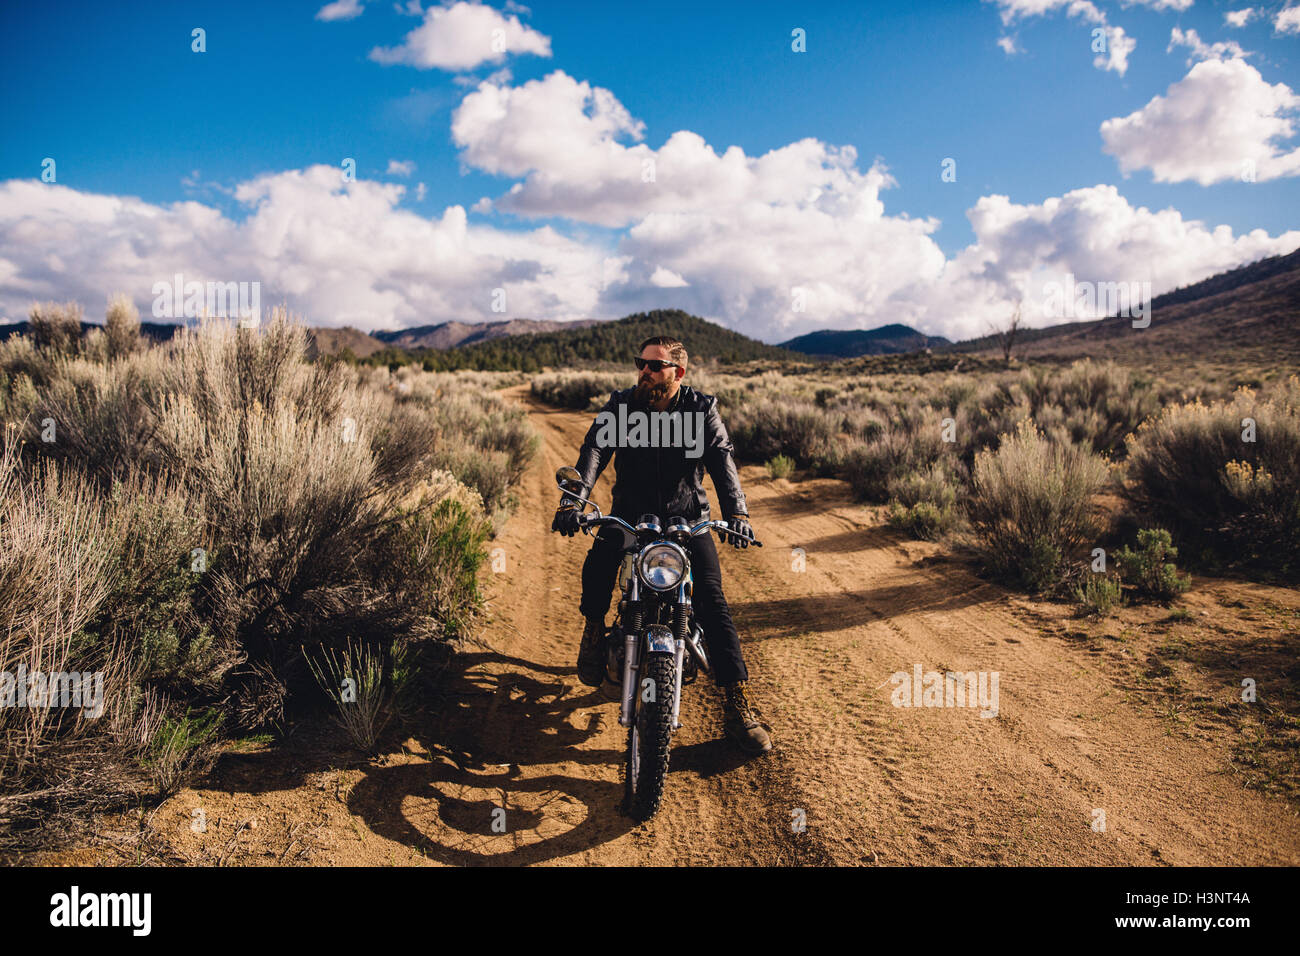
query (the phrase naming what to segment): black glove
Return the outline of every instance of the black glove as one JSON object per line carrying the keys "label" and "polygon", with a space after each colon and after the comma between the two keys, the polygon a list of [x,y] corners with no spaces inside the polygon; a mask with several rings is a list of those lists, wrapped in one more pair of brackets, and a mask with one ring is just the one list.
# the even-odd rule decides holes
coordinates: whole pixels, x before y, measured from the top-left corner
{"label": "black glove", "polygon": [[579,519],[581,513],[576,505],[562,503],[557,510],[552,523],[552,530],[572,538],[580,529]]}
{"label": "black glove", "polygon": [[[753,538],[753,531],[746,515],[736,515],[728,519],[729,532],[723,535],[723,543],[730,543],[736,548],[748,548],[750,544],[749,538]],[[743,539],[740,535],[749,536]]]}

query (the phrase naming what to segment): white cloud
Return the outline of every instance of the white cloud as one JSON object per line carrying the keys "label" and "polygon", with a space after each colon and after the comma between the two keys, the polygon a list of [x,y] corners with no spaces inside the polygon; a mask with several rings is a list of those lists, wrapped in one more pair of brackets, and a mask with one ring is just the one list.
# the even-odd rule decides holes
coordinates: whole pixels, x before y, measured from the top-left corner
{"label": "white cloud", "polygon": [[1023,52],[1023,50],[1017,47],[1015,36],[1002,36],[997,41],[997,45],[1009,56],[1019,52]]}
{"label": "white cloud", "polygon": [[1183,31],[1175,26],[1171,32],[1171,38],[1166,52],[1172,52],[1175,46],[1187,46],[1191,49],[1187,62],[1189,66],[1195,61],[1214,58],[1219,59],[1250,56],[1237,42],[1230,40],[1205,44],[1194,29]]}
{"label": "white cloud", "polygon": [[1115,26],[1100,27],[1104,32],[1106,43],[1105,52],[1094,57],[1094,66],[1100,69],[1114,71],[1122,76],[1126,73],[1128,66],[1128,58],[1136,46],[1136,40],[1126,35],[1122,27]]}
{"label": "white cloud", "polygon": [[427,188],[425,182],[419,182],[417,185],[416,197],[417,201],[423,201],[427,194]]}
{"label": "white cloud", "polygon": [[1101,11],[1088,0],[984,0],[997,4],[1004,27],[1013,22],[1035,16],[1044,16],[1066,8],[1068,16],[1078,16],[1096,23],[1105,23],[1105,18]]}
{"label": "white cloud", "polygon": [[878,189],[893,180],[876,169],[864,174],[855,169],[857,154],[852,147],[834,148],[809,137],[754,158],[733,145],[720,156],[697,133],[679,129],[657,150],[643,144],[626,145],[619,140],[642,140],[645,125],[634,118],[610,91],[557,72],[510,89],[484,82],[453,113],[452,135],[467,164],[493,174],[523,178],[493,204],[496,209],[527,216],[561,216],[611,227],[627,226],[651,213],[702,213],[731,210],[747,202],[787,205],[815,214],[879,215]]}
{"label": "white cloud", "polygon": [[[1095,25],[1094,32],[1099,29],[1106,46],[1094,58],[1093,63],[1096,68],[1116,72],[1123,77],[1128,67],[1128,58],[1136,46],[1136,40],[1128,36],[1122,27],[1110,25],[1104,12],[1089,0],[983,0],[994,3],[998,8],[1004,29],[1014,23],[1031,17],[1044,16],[1064,10],[1067,17],[1078,18]],[[1136,0],[1157,9],[1185,9],[1193,0]],[[1002,42],[1008,38],[1004,37],[998,42],[1009,55],[1012,51]]]}
{"label": "white cloud", "polygon": [[415,162],[411,160],[399,161],[395,159],[390,159],[385,175],[394,176],[408,177],[412,175],[416,167]]}
{"label": "white cloud", "polygon": [[610,92],[556,72],[512,89],[483,83],[453,113],[453,137],[468,165],[519,180],[492,206],[524,216],[556,216],[628,230],[620,245],[622,276],[604,281],[603,313],[619,315],[661,304],[665,279],[674,278],[673,304],[771,341],[819,328],[867,327],[893,321],[912,322],[929,332],[959,337],[983,334],[989,321],[1005,318],[1018,282],[1034,270],[1064,267],[1101,280],[1145,262],[1145,277],[1163,291],[1262,255],[1300,246],[1300,232],[1273,239],[1261,232],[1235,238],[1225,226],[1212,232],[1169,209],[1157,214],[1131,208],[1113,187],[1099,186],[1034,206],[1014,206],[1004,197],[986,197],[970,212],[978,242],[948,261],[931,237],[938,221],[887,214],[880,194],[895,182],[880,162],[860,173],[855,150],[805,139],[752,158],[735,146],[720,153],[694,132],[680,129],[656,150],[641,142],[645,128]]}
{"label": "white cloud", "polygon": [[124,289],[149,319],[153,284],[180,272],[198,281],[260,281],[263,303],[286,301],[312,324],[399,327],[441,319],[492,320],[492,289],[505,288],[511,313],[562,319],[592,315],[598,303],[605,250],[568,239],[550,228],[511,232],[469,224],[461,206],[449,206],[439,218],[426,218],[397,207],[406,187],[369,181],[342,182],[337,167],[317,166],[256,177],[237,186],[236,198],[250,213],[241,223],[194,201],[155,206],[135,198],[99,195],[27,180],[0,182],[0,273],[8,274],[0,291],[0,312],[13,321],[24,317],[32,301],[73,298],[85,303],[91,316],[112,290]]}
{"label": "white cloud", "polygon": [[657,267],[649,279],[650,284],[659,288],[680,288],[690,285],[682,276],[668,269]]}
{"label": "white cloud", "polygon": [[1194,4],[1195,0],[1122,0],[1122,6],[1127,7],[1135,5],[1146,6],[1158,11],[1170,10],[1180,12],[1190,9]]}
{"label": "white cloud", "polygon": [[[671,303],[748,334],[776,341],[819,328],[869,327],[897,320],[952,339],[979,335],[1008,314],[1027,275],[1058,271],[1091,281],[1151,280],[1155,295],[1255,259],[1300,247],[1300,230],[1273,237],[1261,230],[1234,236],[1230,228],[1183,219],[1177,211],[1131,207],[1114,186],[1099,185],[1023,206],[998,195],[982,197],[968,213],[976,240],[948,261],[929,236],[938,223],[883,213],[883,207],[823,210],[748,200],[727,211],[652,213],[633,226],[617,251],[570,239],[549,228],[515,231],[470,225],[460,205],[429,219],[398,207],[405,186],[363,180],[344,184],[335,167],[317,166],[262,176],[239,185],[235,193],[250,215],[240,223],[196,202],[157,205],[25,180],[0,182],[0,315],[19,320],[34,300],[78,298],[93,316],[109,292],[124,288],[148,318],[152,285],[179,272],[199,281],[260,281],[264,303],[286,302],[314,324],[397,328],[447,319],[488,320],[501,317],[491,311],[492,289],[507,289],[507,314],[550,318],[615,317]],[[872,167],[873,190],[884,186],[884,174]],[[807,308],[794,312],[796,289]]]}
{"label": "white cloud", "polygon": [[1223,60],[1210,58],[1193,66],[1185,77],[1139,110],[1125,117],[1108,119],[1099,127],[1106,152],[1116,157],[1124,174],[1139,169],[1150,169],[1156,182],[1194,181],[1204,185],[1239,178],[1249,162],[1258,181],[1300,174],[1300,147],[1283,153],[1274,142],[1294,136],[1293,121],[1286,115],[1300,107],[1300,99],[1283,83],[1269,85],[1254,67],[1239,58]]}
{"label": "white cloud", "polygon": [[1247,22],[1255,16],[1257,12],[1255,8],[1249,7],[1234,11],[1226,11],[1224,14],[1224,21],[1227,26],[1235,28],[1240,28],[1245,26]]}
{"label": "white cloud", "polygon": [[1288,7],[1278,12],[1274,20],[1274,29],[1277,34],[1300,34],[1300,5]]}
{"label": "white cloud", "polygon": [[509,55],[529,53],[544,57],[551,57],[550,38],[522,24],[516,15],[505,16],[490,6],[459,0],[447,6],[431,7],[425,11],[423,23],[407,35],[401,45],[391,48],[377,47],[371,50],[370,58],[382,64],[406,64],[422,69],[436,68],[451,71],[469,70],[487,62],[500,63]]}
{"label": "white cloud", "polygon": [[360,15],[363,11],[361,0],[336,0],[319,9],[315,16],[315,19],[328,22],[332,21],[352,19]]}
{"label": "white cloud", "polygon": [[[924,331],[961,338],[984,334],[989,324],[1004,321],[1032,275],[1072,273],[1080,282],[1150,281],[1153,296],[1263,257],[1288,253],[1300,246],[1300,229],[1271,237],[1262,229],[1235,236],[1226,224],[1210,228],[1200,221],[1184,219],[1175,208],[1154,211],[1130,205],[1113,185],[1099,185],[1070,191],[1037,204],[1017,205],[1001,194],[982,197],[967,214],[977,239],[948,262],[940,278],[927,288],[915,290],[890,311]],[[1058,319],[1036,318],[1031,325],[1053,325]],[[1032,317],[1038,303],[1030,302],[1025,316]]]}

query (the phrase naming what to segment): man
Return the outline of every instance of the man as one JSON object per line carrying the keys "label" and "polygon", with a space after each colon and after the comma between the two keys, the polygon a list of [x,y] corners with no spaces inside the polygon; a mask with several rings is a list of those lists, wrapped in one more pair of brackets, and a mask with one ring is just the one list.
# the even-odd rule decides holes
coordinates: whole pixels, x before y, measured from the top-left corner
{"label": "man", "polygon": [[[733,456],[734,450],[718,412],[716,398],[682,385],[689,358],[681,342],[666,335],[645,340],[635,361],[640,375],[637,387],[615,392],[587,433],[576,467],[584,483],[579,495],[586,498],[612,456],[616,473],[611,513],[635,525],[642,514],[653,513],[663,522],[677,514],[692,524],[710,518],[709,501],[701,483],[705,468],[712,477],[729,530],[723,537],[735,547],[749,547],[742,535],[753,536]],[[701,535],[690,542],[694,611],[705,640],[715,680],[724,694],[724,725],[727,735],[748,753],[764,753],[772,748],[771,738],[747,699],[748,672],[722,587],[719,559],[711,535]],[[578,678],[591,687],[600,685],[606,674],[601,645],[609,603],[622,555],[622,533],[608,527],[599,533],[584,562],[581,610],[587,621],[578,656]],[[658,411],[678,415],[682,423],[669,447],[649,447],[646,441],[611,442],[609,423],[637,412],[648,417]],[[571,537],[578,531],[579,507],[561,502],[551,529]]]}

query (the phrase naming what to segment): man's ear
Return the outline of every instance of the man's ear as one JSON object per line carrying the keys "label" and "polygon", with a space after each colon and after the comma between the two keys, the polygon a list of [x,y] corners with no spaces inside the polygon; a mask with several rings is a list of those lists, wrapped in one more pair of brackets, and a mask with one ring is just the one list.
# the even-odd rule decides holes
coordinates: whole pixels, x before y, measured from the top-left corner
{"label": "man's ear", "polygon": [[680,366],[675,369],[676,375],[676,381],[679,382],[684,377],[686,373],[686,369]]}

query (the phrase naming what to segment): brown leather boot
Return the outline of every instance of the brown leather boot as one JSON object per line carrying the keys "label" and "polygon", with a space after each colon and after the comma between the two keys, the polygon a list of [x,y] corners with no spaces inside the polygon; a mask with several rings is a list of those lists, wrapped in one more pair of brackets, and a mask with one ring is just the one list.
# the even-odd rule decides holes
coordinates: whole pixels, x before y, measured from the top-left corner
{"label": "brown leather boot", "polygon": [[747,753],[755,755],[768,752],[772,749],[772,741],[769,733],[770,728],[758,721],[759,713],[748,701],[746,691],[748,682],[742,681],[722,688],[724,696],[724,728],[727,735]]}
{"label": "brown leather boot", "polygon": [[587,686],[599,687],[605,679],[606,659],[603,637],[605,630],[603,618],[588,618],[582,637],[577,662],[577,672],[580,681]]}

